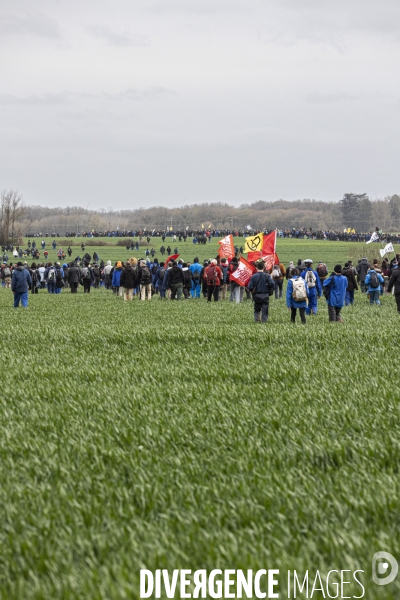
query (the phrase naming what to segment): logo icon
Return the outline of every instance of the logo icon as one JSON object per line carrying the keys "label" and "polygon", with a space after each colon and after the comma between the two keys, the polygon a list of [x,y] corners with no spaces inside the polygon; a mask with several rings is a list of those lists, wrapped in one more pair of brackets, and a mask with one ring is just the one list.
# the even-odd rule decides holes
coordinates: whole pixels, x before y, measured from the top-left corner
{"label": "logo icon", "polygon": [[[375,584],[380,585],[386,585],[392,582],[396,577],[398,573],[398,564],[394,556],[389,553],[381,551],[374,554],[372,561],[372,577]],[[389,565],[391,566],[391,572],[388,573]],[[386,574],[386,576],[384,577],[381,576]]]}

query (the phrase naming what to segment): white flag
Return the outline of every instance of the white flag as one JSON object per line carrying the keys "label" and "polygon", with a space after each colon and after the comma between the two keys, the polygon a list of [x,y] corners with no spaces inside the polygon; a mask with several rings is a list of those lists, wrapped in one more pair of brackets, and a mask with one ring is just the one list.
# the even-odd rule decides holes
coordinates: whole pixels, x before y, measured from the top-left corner
{"label": "white flag", "polygon": [[373,233],[369,241],[365,242],[368,244],[379,240],[379,236],[377,232],[373,232]]}
{"label": "white flag", "polygon": [[385,247],[384,249],[380,249],[380,252],[382,258],[385,254],[392,252],[394,252],[394,249],[392,243],[388,243]]}

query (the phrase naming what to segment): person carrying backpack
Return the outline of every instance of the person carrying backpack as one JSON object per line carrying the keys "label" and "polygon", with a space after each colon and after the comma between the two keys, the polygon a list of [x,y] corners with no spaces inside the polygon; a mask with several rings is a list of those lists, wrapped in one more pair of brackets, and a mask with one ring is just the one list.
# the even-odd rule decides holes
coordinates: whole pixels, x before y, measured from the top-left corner
{"label": "person carrying backpack", "polygon": [[312,314],[317,315],[318,301],[322,294],[322,288],[320,280],[317,271],[312,269],[313,260],[309,259],[305,259],[304,261],[306,268],[301,272],[300,277],[304,279],[307,285],[308,291],[308,305],[306,310],[306,314],[308,315]]}
{"label": "person carrying backpack", "polygon": [[81,270],[81,279],[83,284],[84,292],[85,293],[90,293],[91,284],[93,280],[93,273],[91,268],[90,267],[88,262],[87,261],[84,263],[84,267]]}
{"label": "person carrying backpack", "polygon": [[100,287],[100,283],[101,273],[98,264],[94,264],[92,269],[94,285],[94,288],[98,289]]}
{"label": "person carrying backpack", "polygon": [[192,298],[200,298],[201,290],[201,274],[202,268],[199,262],[198,257],[195,257],[193,262],[194,263],[190,265],[189,269],[192,275],[191,294]]}
{"label": "person carrying backpack", "polygon": [[283,284],[283,279],[286,273],[285,268],[283,264],[275,264],[271,274],[275,284],[275,299],[282,298]]}
{"label": "person carrying backpack", "polygon": [[166,291],[163,287],[163,283],[165,275],[166,270],[164,261],[159,262],[159,267],[156,272],[154,278],[154,286],[157,291],[158,289],[159,295],[160,293],[160,298],[165,298]]}
{"label": "person carrying backpack", "polygon": [[151,300],[151,275],[150,270],[145,261],[141,260],[139,264],[138,276],[138,280],[140,287],[140,292],[141,300]]}
{"label": "person carrying backpack", "polygon": [[192,282],[192,274],[187,265],[188,264],[184,262],[182,265],[183,283],[183,292],[185,299],[189,299],[190,297],[190,293]]}
{"label": "person carrying backpack", "polygon": [[268,321],[269,311],[269,297],[273,294],[275,287],[274,281],[269,273],[265,272],[265,264],[263,260],[256,263],[257,273],[253,274],[247,286],[253,296],[254,306],[254,322],[261,322],[265,323]]}
{"label": "person carrying backpack", "polygon": [[37,294],[41,286],[40,281],[40,274],[38,270],[37,266],[35,262],[32,262],[31,267],[29,270],[31,277],[32,281],[31,288],[31,293],[33,294]]}
{"label": "person carrying backpack", "polygon": [[4,263],[1,272],[1,277],[4,283],[4,287],[7,288],[11,288],[12,274],[12,273],[11,269],[7,263]]}
{"label": "person carrying backpack", "polygon": [[211,298],[214,297],[214,302],[218,302],[219,299],[220,285],[223,278],[223,274],[221,268],[217,264],[217,260],[213,259],[210,264],[205,271],[205,278],[207,285],[207,302],[211,302]]}
{"label": "person carrying backpack", "polygon": [[375,304],[380,305],[379,297],[382,293],[384,279],[381,274],[376,272],[373,268],[370,268],[367,274],[365,279],[365,283],[367,295],[370,301],[370,304]]}
{"label": "person carrying backpack", "polygon": [[55,292],[56,276],[56,271],[55,266],[53,266],[52,262],[49,262],[44,274],[45,281],[47,282],[47,289],[49,294],[54,294]]}
{"label": "person carrying backpack", "polygon": [[306,324],[306,313],[308,293],[308,287],[306,282],[299,275],[299,270],[293,266],[291,273],[292,277],[288,280],[288,284],[286,290],[286,301],[287,307],[291,312],[291,322],[295,324],[297,309],[299,310],[300,318],[302,324]]}
{"label": "person carrying backpack", "polygon": [[347,278],[342,275],[342,269],[341,265],[337,265],[334,267],[334,271],[325,281],[323,287],[324,291],[324,295],[327,301],[329,320],[331,322],[344,322],[340,312],[344,304],[347,287]]}
{"label": "person carrying backpack", "polygon": [[349,304],[354,305],[354,291],[359,289],[356,280],[355,273],[354,275],[354,270],[350,268],[350,266],[348,262],[345,263],[345,268],[342,273],[346,277],[348,281],[345,299],[345,305],[348,306]]}
{"label": "person carrying backpack", "polygon": [[322,286],[323,284],[323,283],[328,275],[328,271],[327,266],[325,263],[321,262],[319,262],[316,269],[318,275]]}

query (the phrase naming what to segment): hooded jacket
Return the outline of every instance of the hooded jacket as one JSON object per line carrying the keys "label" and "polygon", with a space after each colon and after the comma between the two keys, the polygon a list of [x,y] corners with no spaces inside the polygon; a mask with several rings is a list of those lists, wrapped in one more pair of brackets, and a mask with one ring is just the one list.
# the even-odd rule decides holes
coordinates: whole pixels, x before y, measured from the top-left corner
{"label": "hooded jacket", "polygon": [[121,286],[127,289],[134,289],[136,285],[136,274],[130,263],[127,263],[125,267],[122,271],[120,279],[120,286]]}
{"label": "hooded jacket", "polygon": [[29,271],[22,266],[18,266],[17,268],[13,270],[12,277],[11,288],[13,292],[20,293],[28,293],[28,285],[32,285],[32,279]]}
{"label": "hooded jacket", "polygon": [[357,266],[356,269],[358,276],[360,282],[364,282],[366,278],[370,265],[367,260],[367,259],[363,258]]}

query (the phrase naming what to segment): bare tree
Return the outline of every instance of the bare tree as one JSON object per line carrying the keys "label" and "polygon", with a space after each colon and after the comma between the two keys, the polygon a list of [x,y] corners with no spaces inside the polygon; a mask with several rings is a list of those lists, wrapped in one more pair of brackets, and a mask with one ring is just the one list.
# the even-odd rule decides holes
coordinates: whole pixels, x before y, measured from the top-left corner
{"label": "bare tree", "polygon": [[24,206],[22,200],[22,196],[15,190],[3,190],[0,195],[0,243],[1,245],[9,243],[16,244],[21,243],[22,235],[21,221],[24,211]]}

